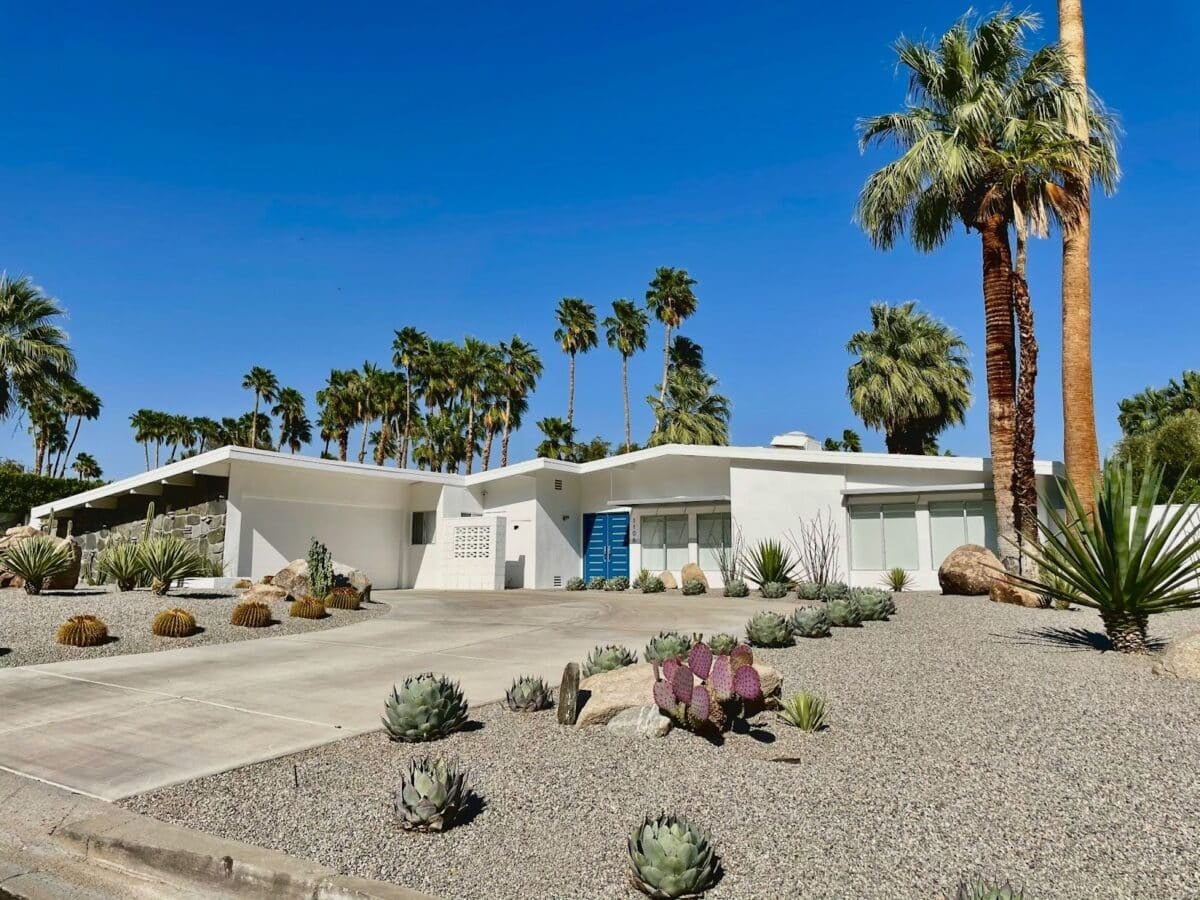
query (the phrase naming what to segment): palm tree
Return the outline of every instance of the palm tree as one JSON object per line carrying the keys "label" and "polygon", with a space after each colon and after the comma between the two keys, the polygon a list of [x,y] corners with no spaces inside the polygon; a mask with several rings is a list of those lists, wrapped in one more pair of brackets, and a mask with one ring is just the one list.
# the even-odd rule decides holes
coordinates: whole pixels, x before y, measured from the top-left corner
{"label": "palm tree", "polygon": [[321,408],[319,423],[328,449],[328,441],[330,437],[338,443],[338,460],[346,461],[348,454],[349,433],[354,424],[358,421],[357,405],[355,396],[357,373],[352,370],[339,370],[335,369],[330,372],[326,386],[317,392],[316,399]]}
{"label": "palm tree", "polygon": [[46,295],[26,277],[12,278],[0,271],[0,420],[10,417],[21,390],[28,396],[39,392],[39,387],[69,378],[74,374],[76,366],[74,355],[67,345],[67,334],[53,321],[65,314],[56,301]]}
{"label": "palm tree", "polygon": [[34,446],[34,475],[42,475],[44,469],[51,469],[47,465],[48,456],[57,446],[65,450],[66,443],[65,436],[66,432],[62,411],[56,396],[46,392],[39,392],[29,395],[23,389],[19,394],[19,404],[25,408],[29,421],[29,431],[33,438]]}
{"label": "palm tree", "polygon": [[713,392],[719,382],[704,371],[691,367],[681,367],[670,372],[664,403],[653,395],[646,398],[654,411],[657,424],[648,441],[648,447],[669,444],[728,445],[728,425],[732,408],[727,397]]}
{"label": "palm tree", "polygon": [[466,458],[466,475],[473,472],[474,448],[476,444],[477,417],[490,375],[499,363],[499,352],[496,347],[467,335],[457,356],[455,380],[467,411],[466,446],[472,450]]}
{"label": "palm tree", "polygon": [[[979,23],[965,16],[934,46],[901,38],[895,48],[901,64],[911,73],[908,103],[902,111],[860,121],[861,148],[892,142],[902,151],[900,158],[872,174],[860,194],[855,216],[877,247],[889,250],[905,232],[920,251],[929,252],[944,244],[957,220],[980,234],[982,244],[985,345],[993,482],[1001,547],[1018,548],[1014,480],[1014,441],[1016,426],[1016,335],[1014,327],[1013,261],[1010,242],[1011,200],[1002,156],[1010,145],[1015,123],[1063,121],[1066,115],[1078,112],[1076,94],[1066,87],[1059,50],[1049,47],[1031,54],[1022,47],[1025,34],[1039,23],[1035,16],[1002,12]],[[1019,569],[1019,559],[1005,551],[1004,564],[1011,570]]]}
{"label": "palm tree", "polygon": [[258,444],[258,436],[257,432],[260,400],[264,403],[269,403],[274,400],[279,388],[277,377],[270,371],[264,368],[255,366],[243,378],[242,387],[254,391],[254,404],[249,445],[255,448]]}
{"label": "palm tree", "polygon": [[60,460],[58,477],[65,477],[67,464],[75,445],[82,421],[86,419],[92,421],[99,417],[102,405],[100,397],[73,379],[64,385],[64,391],[61,404],[63,414],[68,421],[73,417],[75,421],[67,448]]}
{"label": "palm tree", "polygon": [[631,301],[624,298],[613,301],[613,315],[605,318],[603,322],[609,347],[620,352],[622,363],[622,386],[625,421],[625,448],[627,452],[632,443],[628,371],[629,358],[635,353],[645,350],[647,342],[648,314]]}
{"label": "palm tree", "polygon": [[271,414],[279,417],[279,448],[287,446],[293,455],[297,453],[303,445],[312,439],[312,426],[307,414],[304,396],[298,389],[285,387],[279,390],[275,405],[271,410]]}
{"label": "palm tree", "polygon": [[573,422],[576,363],[577,354],[587,352],[598,345],[597,321],[594,307],[579,298],[568,297],[561,299],[555,313],[559,326],[554,333],[554,338],[560,345],[563,351],[569,355],[569,388],[567,418],[568,425]]}
{"label": "palm tree", "polygon": [[165,442],[171,445],[168,462],[176,460],[179,447],[191,448],[195,445],[197,438],[193,419],[185,415],[167,415],[163,423],[163,435]]}
{"label": "palm tree", "polygon": [[825,439],[823,443],[823,449],[827,451],[856,452],[862,452],[861,438],[858,433],[850,429],[844,429],[841,440],[830,437]]}
{"label": "palm tree", "polygon": [[424,332],[410,326],[395,332],[395,338],[393,342],[393,364],[405,374],[405,404],[403,426],[399,452],[399,466],[406,469],[408,462],[408,455],[413,419],[413,409],[414,389],[421,381],[421,365],[429,351],[429,338]]}
{"label": "palm tree", "polygon": [[928,439],[935,437],[948,427],[962,423],[971,399],[970,387],[972,379],[965,343],[954,330],[917,309],[914,300],[895,306],[880,302],[870,305],[872,328],[854,333],[847,345],[847,351],[859,358],[848,369],[848,394],[851,407],[868,428],[883,429],[888,453],[921,455]]}
{"label": "palm tree", "polygon": [[93,456],[85,452],[80,452],[76,456],[71,466],[72,470],[76,473],[78,479],[83,480],[97,480],[101,478],[103,473],[100,466]]}
{"label": "palm tree", "polygon": [[519,424],[521,415],[527,410],[529,396],[543,372],[543,365],[535,347],[514,334],[512,340],[500,343],[500,353],[503,360],[505,399],[502,427],[501,448],[501,467],[507,466],[511,433]]}
{"label": "palm tree", "polygon": [[144,408],[136,411],[130,418],[130,424],[135,433],[135,441],[143,445],[147,472],[151,469],[149,447],[151,442],[155,443],[155,466],[159,465],[159,453],[163,439],[166,426],[166,413]]}
{"label": "palm tree", "polygon": [[362,427],[361,441],[357,459],[359,463],[365,462],[366,450],[371,424],[379,415],[379,398],[384,388],[382,377],[383,372],[378,366],[368,361],[364,361],[361,373],[357,370],[350,370],[351,395],[355,405],[356,413],[355,419]]}
{"label": "palm tree", "polygon": [[574,451],[576,430],[571,423],[556,417],[547,417],[537,422],[537,427],[543,432],[544,440],[536,447],[536,457],[563,460],[570,459]]}
{"label": "palm tree", "polygon": [[387,459],[399,452],[394,435],[403,429],[403,423],[398,419],[406,405],[407,389],[407,380],[403,372],[383,370],[378,377],[375,399],[377,411],[381,421],[380,438],[373,443],[374,451],[374,459],[377,466],[383,466]]}
{"label": "palm tree", "polygon": [[663,375],[658,402],[658,409],[665,408],[666,394],[668,389],[672,331],[695,312],[698,302],[691,287],[697,283],[685,270],[659,266],[645,296],[648,308],[665,327],[663,359]]}
{"label": "palm tree", "polygon": [[192,418],[192,428],[197,437],[199,443],[198,452],[202,453],[219,446],[221,437],[220,424],[211,418],[202,416]]}

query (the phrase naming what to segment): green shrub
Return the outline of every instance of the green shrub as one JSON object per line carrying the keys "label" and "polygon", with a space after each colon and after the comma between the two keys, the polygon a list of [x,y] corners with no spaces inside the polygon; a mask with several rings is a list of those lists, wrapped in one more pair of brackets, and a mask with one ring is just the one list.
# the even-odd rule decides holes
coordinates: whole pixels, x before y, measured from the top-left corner
{"label": "green shrub", "polygon": [[685,580],[682,586],[682,595],[691,596],[703,594],[707,593],[707,588],[704,582],[695,578]]}
{"label": "green shrub", "polygon": [[0,472],[0,522],[21,522],[33,507],[40,506],[75,494],[102,486],[105,481],[87,481],[65,478],[57,478],[4,468]]}
{"label": "green shrub", "polygon": [[786,597],[788,593],[787,586],[781,582],[772,581],[763,584],[761,587],[761,594],[764,599],[781,599]]}
{"label": "green shrub", "polygon": [[659,593],[665,591],[665,586],[663,580],[656,576],[650,576],[642,581],[642,586],[641,588],[643,593]]}
{"label": "green shrub", "polygon": [[709,836],[686,819],[663,815],[654,820],[648,818],[632,832],[628,840],[629,878],[637,889],[651,897],[659,898],[701,897],[714,885],[720,875],[721,863],[712,846]]}
{"label": "green shrub", "polygon": [[386,700],[383,724],[392,740],[400,742],[420,742],[438,739],[460,729],[467,722],[468,704],[458,684],[441,675],[426,673],[407,678],[399,688],[395,687]]}
{"label": "green shrub", "polygon": [[173,583],[183,578],[199,576],[203,571],[206,561],[194,545],[177,535],[155,535],[138,546],[138,553],[141,569],[151,578],[151,588],[155,594],[165,595]]}
{"label": "green shrub", "polygon": [[564,587],[568,591],[581,591],[585,590],[587,586],[583,578],[577,576],[569,579]]}
{"label": "green shrub", "polygon": [[636,589],[641,589],[647,580],[651,577],[648,569],[642,568],[632,583],[632,587]]}
{"label": "green shrub", "polygon": [[599,576],[594,576],[587,582],[587,589],[593,591],[601,591],[605,590],[606,584],[606,579]]}
{"label": "green shrub", "polygon": [[895,567],[886,572],[883,578],[883,583],[893,592],[902,592],[906,590],[911,586],[913,579],[911,573],[901,567]]}
{"label": "green shrub", "polygon": [[777,613],[769,611],[763,611],[754,615],[748,622],[746,628],[747,642],[754,647],[786,647],[794,644],[794,639],[790,625],[786,619]]}
{"label": "green shrub", "polygon": [[668,632],[660,632],[656,637],[652,638],[644,650],[643,657],[646,662],[661,663],[667,659],[678,659],[687,656],[694,642],[678,632],[670,631]]}
{"label": "green shrub", "polygon": [[[896,613],[896,606],[893,594],[889,591],[878,588],[861,587],[851,589],[850,598],[858,602],[866,620],[874,618],[878,620],[885,620]],[[868,606],[872,607],[871,614],[868,613]]]}
{"label": "green shrub", "polygon": [[637,663],[637,654],[622,646],[616,645],[609,645],[604,647],[596,646],[584,662],[581,675],[585,678],[595,674],[611,671]]}
{"label": "green shrub", "polygon": [[789,549],[783,546],[779,541],[770,539],[761,541],[747,551],[744,567],[746,578],[752,583],[760,587],[768,583],[776,582],[786,584],[792,581],[798,566]]}
{"label": "green shrub", "polygon": [[749,588],[745,582],[741,580],[735,580],[726,584],[723,591],[724,596],[734,598],[742,598],[749,595]]}
{"label": "green shrub", "polygon": [[35,535],[13,542],[0,553],[0,563],[5,569],[23,578],[25,592],[31,595],[40,594],[46,580],[71,568],[74,563],[74,554],[70,543],[57,540],[47,535]]}
{"label": "green shrub", "polygon": [[617,576],[607,580],[604,589],[610,591],[622,592],[628,589],[630,585],[629,579],[624,576]]}
{"label": "green shrub", "polygon": [[809,734],[826,728],[826,704],[821,698],[805,691],[801,691],[793,694],[783,701],[778,715],[778,719]]}

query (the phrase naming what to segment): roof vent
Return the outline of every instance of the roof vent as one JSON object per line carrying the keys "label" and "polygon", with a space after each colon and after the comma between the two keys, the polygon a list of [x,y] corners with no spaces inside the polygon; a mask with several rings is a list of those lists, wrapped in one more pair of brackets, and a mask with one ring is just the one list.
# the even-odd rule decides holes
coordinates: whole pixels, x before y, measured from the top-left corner
{"label": "roof vent", "polygon": [[774,436],[770,443],[771,447],[817,451],[823,450],[821,443],[804,432],[797,430]]}

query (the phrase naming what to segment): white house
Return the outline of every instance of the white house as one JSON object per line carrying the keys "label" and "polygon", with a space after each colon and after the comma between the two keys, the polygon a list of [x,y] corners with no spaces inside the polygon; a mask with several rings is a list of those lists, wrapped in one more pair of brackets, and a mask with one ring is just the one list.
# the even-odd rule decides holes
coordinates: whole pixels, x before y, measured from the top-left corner
{"label": "white house", "polygon": [[[154,502],[155,530],[171,530],[199,543],[228,575],[258,579],[305,555],[314,535],[328,545],[335,559],[366,571],[377,588],[561,588],[572,576],[635,576],[641,570],[679,572],[688,562],[697,562],[714,585],[720,585],[719,559],[738,534],[747,546],[767,537],[785,540],[818,515],[834,524],[843,577],[853,584],[876,585],[885,571],[898,566],[912,572],[915,588],[935,588],[938,565],[955,546],[968,542],[996,545],[988,459],[826,451],[799,432],[777,437],[769,447],[662,446],[583,464],[539,459],[465,476],[327,460],[227,446],[31,510],[35,524],[53,515],[60,534],[69,526],[85,547],[85,564],[116,533],[139,533],[149,504]],[[1052,490],[1059,464],[1038,461],[1039,488]]]}

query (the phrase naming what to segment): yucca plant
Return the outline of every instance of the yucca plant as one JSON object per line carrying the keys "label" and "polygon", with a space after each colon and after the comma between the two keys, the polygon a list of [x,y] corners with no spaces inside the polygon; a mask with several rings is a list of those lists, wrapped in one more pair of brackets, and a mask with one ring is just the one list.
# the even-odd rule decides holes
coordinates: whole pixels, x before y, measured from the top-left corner
{"label": "yucca plant", "polygon": [[26,594],[39,595],[46,580],[69,569],[75,561],[70,542],[62,542],[45,535],[35,535],[13,542],[0,553],[0,565],[22,578]]}
{"label": "yucca plant", "polygon": [[782,702],[778,717],[782,721],[805,732],[812,733],[826,728],[826,706],[824,700],[806,691],[801,691],[793,694]]}
{"label": "yucca plant", "polygon": [[797,564],[790,550],[777,540],[769,539],[760,542],[747,551],[743,564],[746,579],[759,587],[771,583],[787,584],[792,581],[797,569]]}
{"label": "yucca plant", "polygon": [[1188,505],[1173,506],[1176,491],[1170,492],[1165,513],[1154,523],[1154,505],[1163,484],[1162,467],[1147,468],[1136,486],[1131,464],[1108,463],[1094,487],[1094,514],[1089,517],[1087,508],[1070,482],[1058,480],[1066,510],[1062,513],[1046,502],[1048,521],[1037,520],[1042,544],[1030,543],[1026,550],[1039,568],[1039,579],[1015,576],[1029,588],[1043,596],[1097,609],[1114,649],[1128,653],[1144,653],[1148,651],[1147,629],[1150,615],[1200,607],[1200,512]]}
{"label": "yucca plant", "polygon": [[887,588],[893,592],[902,592],[906,590],[911,586],[913,579],[911,573],[901,567],[894,567],[884,574],[882,581]]}
{"label": "yucca plant", "polygon": [[131,591],[136,587],[143,570],[138,545],[127,538],[117,538],[108,544],[95,558],[95,568],[99,574],[114,581],[119,591]]}
{"label": "yucca plant", "polygon": [[155,535],[139,545],[138,554],[142,569],[151,578],[151,590],[158,595],[165,595],[173,583],[183,578],[200,576],[204,571],[207,562],[194,545],[177,535]]}

